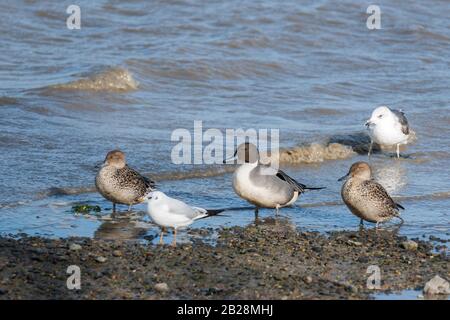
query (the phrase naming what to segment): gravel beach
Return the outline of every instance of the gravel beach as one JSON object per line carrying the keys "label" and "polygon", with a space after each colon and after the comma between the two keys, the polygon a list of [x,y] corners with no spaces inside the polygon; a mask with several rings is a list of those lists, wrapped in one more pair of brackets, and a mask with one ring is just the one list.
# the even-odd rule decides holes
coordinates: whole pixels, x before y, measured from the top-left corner
{"label": "gravel beach", "polygon": [[[370,299],[375,292],[395,292],[407,289],[422,290],[426,282],[437,275],[449,280],[449,260],[444,239],[438,248],[431,242],[397,236],[395,231],[366,229],[355,232],[337,232],[326,234],[299,231],[287,221],[269,218],[255,225],[228,228],[219,230],[216,246],[198,240],[173,248],[167,245],[161,246],[134,241],[100,240],[85,238],[49,239],[36,237],[0,238],[0,299]],[[81,289],[69,290],[65,284],[69,275],[66,269],[71,265],[79,266],[81,271]],[[367,289],[368,269],[372,265],[379,266],[381,273],[381,285],[379,289]]]}

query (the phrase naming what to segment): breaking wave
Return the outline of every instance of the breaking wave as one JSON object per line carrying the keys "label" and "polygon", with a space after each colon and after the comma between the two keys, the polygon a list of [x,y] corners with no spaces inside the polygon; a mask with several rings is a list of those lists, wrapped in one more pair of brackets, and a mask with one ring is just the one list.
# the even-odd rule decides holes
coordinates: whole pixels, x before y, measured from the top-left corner
{"label": "breaking wave", "polygon": [[307,164],[323,162],[329,160],[338,160],[350,158],[356,154],[353,150],[352,147],[337,143],[322,144],[318,143],[312,143],[312,144],[285,149],[281,150],[279,154],[273,156],[278,156],[279,164],[296,164],[307,163]]}
{"label": "breaking wave", "polygon": [[47,87],[47,89],[69,91],[71,90],[78,91],[118,92],[126,92],[135,90],[138,88],[139,84],[133,77],[131,73],[126,69],[117,67],[115,68],[111,68],[98,73],[95,73],[86,77],[77,80],[62,84],[58,84]]}
{"label": "breaking wave", "polygon": [[18,104],[18,100],[16,98],[5,96],[0,96],[0,106],[13,105],[14,105]]}

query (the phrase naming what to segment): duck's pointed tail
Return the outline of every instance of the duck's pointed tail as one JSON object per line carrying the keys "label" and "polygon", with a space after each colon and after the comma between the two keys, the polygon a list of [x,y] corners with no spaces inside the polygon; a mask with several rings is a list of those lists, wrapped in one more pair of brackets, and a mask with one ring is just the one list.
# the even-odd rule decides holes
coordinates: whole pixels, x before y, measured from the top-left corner
{"label": "duck's pointed tail", "polygon": [[304,189],[305,190],[321,190],[327,188],[325,187],[309,187],[305,186]]}

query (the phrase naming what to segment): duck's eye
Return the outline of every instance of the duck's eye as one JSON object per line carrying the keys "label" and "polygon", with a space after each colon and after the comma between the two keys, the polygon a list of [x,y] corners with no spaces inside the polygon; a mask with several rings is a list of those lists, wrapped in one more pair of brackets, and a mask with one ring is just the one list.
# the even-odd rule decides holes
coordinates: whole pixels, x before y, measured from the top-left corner
{"label": "duck's eye", "polygon": [[384,117],[383,116],[382,114],[377,117],[380,118],[380,119]]}

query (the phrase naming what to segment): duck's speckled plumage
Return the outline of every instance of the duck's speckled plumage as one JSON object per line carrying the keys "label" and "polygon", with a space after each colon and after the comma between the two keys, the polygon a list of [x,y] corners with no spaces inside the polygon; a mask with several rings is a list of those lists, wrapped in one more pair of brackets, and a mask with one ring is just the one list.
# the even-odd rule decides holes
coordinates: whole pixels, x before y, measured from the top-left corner
{"label": "duck's speckled plumage", "polygon": [[[353,165],[349,173],[350,177],[344,184],[342,188],[341,193],[344,202],[353,214],[364,220],[372,222],[383,222],[399,216],[399,209],[403,207],[396,203],[389,195],[382,185],[371,179],[370,168],[368,164],[360,162]],[[356,168],[359,164],[360,168]],[[360,170],[362,165],[364,168]],[[359,169],[359,173],[355,172]],[[365,170],[369,172],[361,172]]]}
{"label": "duck's speckled plumage", "polygon": [[395,216],[399,216],[397,205],[388,194],[384,188],[378,183],[372,180],[360,181],[357,179],[352,178],[345,183],[342,189],[342,197],[345,203],[355,215],[365,220],[372,222],[380,222],[388,220]]}
{"label": "duck's speckled plumage", "polygon": [[123,165],[117,165],[117,163],[110,163],[107,157],[104,164],[96,176],[96,186],[98,191],[107,199],[114,203],[132,205],[143,202],[145,200],[144,196],[149,192],[154,190],[155,184],[153,181],[148,178],[143,176],[136,171],[125,164],[125,161],[123,157]]}

